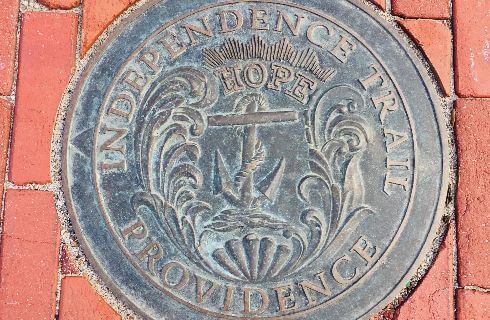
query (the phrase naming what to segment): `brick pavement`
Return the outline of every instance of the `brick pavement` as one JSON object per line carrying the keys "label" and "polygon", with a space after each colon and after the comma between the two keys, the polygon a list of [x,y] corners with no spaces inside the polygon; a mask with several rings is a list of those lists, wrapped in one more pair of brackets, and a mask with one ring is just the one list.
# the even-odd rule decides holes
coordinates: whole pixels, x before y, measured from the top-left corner
{"label": "brick pavement", "polygon": [[[0,251],[0,319],[116,319],[121,318],[92,286],[61,242],[59,223],[54,205],[49,164],[52,132],[60,100],[76,63],[77,56],[83,56],[106,27],[136,0],[55,0],[23,1],[29,5],[19,6],[19,0],[1,0],[0,5],[0,165],[0,194],[3,198]],[[490,296],[489,257],[490,199],[488,193],[490,182],[490,0],[372,0],[378,7],[393,15],[400,25],[410,36],[428,59],[448,101],[455,101],[454,115],[459,163],[457,213],[434,264],[411,296],[397,310],[386,310],[378,319],[490,319]]]}

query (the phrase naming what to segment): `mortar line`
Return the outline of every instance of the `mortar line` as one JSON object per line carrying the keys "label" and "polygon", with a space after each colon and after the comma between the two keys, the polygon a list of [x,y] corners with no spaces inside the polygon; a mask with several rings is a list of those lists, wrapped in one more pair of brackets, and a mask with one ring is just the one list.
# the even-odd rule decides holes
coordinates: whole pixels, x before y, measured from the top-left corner
{"label": "mortar line", "polygon": [[[457,301],[458,279],[458,261],[457,238],[457,234],[456,211],[456,199],[454,199],[455,203],[455,208],[453,212],[453,218],[451,222],[451,225],[453,229],[452,242],[453,242],[452,247],[452,259],[451,263],[452,269],[452,288],[451,292],[453,301],[451,307],[453,311],[453,318],[456,319],[457,317]],[[455,191],[456,197],[458,192]],[[457,182],[456,185],[457,187]]]}
{"label": "mortar line", "polygon": [[490,97],[469,97],[461,96],[457,96],[457,99],[462,100],[474,100],[486,102],[490,102]]}
{"label": "mortar line", "polygon": [[451,18],[430,18],[412,17],[405,17],[393,15],[396,19],[398,21],[430,21],[445,22],[449,23],[451,20]]}
{"label": "mortar line", "polygon": [[43,12],[48,13],[46,12],[53,13],[75,13],[79,14],[80,12],[80,8],[78,7],[70,9],[53,9],[45,8],[47,9],[29,8],[25,8],[20,10],[21,13],[34,12]]}
{"label": "mortar line", "polygon": [[0,95],[0,99],[3,99],[10,102],[14,102],[15,98],[15,96],[13,95]]}
{"label": "mortar line", "polygon": [[483,293],[490,293],[490,288],[486,288],[478,286],[472,285],[468,286],[464,286],[463,289],[466,290],[475,291]]}
{"label": "mortar line", "polygon": [[54,183],[39,184],[35,183],[31,183],[22,185],[18,185],[10,181],[6,181],[5,184],[5,189],[8,190],[21,190],[42,191],[48,191],[52,192],[56,189],[56,184]]}
{"label": "mortar line", "polygon": [[61,233],[63,229],[59,228],[59,237],[58,260],[58,268],[57,273],[58,273],[56,290],[55,301],[55,319],[59,319],[59,312],[61,296],[61,287],[63,278],[62,267],[62,242],[61,237],[62,237]]}
{"label": "mortar line", "polygon": [[21,31],[23,16],[22,12],[20,11],[21,5],[19,4],[18,17],[17,17],[16,40],[15,48],[14,61],[14,70],[13,79],[10,97],[12,98],[12,102],[16,103],[15,102],[17,97],[17,84],[18,80],[19,62],[20,45],[21,35]]}
{"label": "mortar line", "polygon": [[454,0],[448,0],[450,20],[447,22],[450,29],[451,44],[451,66],[450,64],[451,81],[450,85],[451,91],[451,95],[454,100],[451,112],[454,142],[455,162],[453,200],[453,215],[451,223],[453,229],[452,242],[453,240],[452,249],[453,256],[452,263],[452,272],[453,270],[452,281],[453,285],[452,292],[452,315],[454,320],[458,320],[458,301],[457,297],[459,284],[458,269],[459,271],[458,261],[459,257],[458,246],[458,237],[457,210],[458,184],[459,174],[458,176],[459,164],[456,143],[457,143],[455,134],[456,124],[456,119],[455,115],[457,99],[456,90],[455,88],[456,84],[455,76],[456,78],[455,68],[456,60],[454,26]]}
{"label": "mortar line", "polygon": [[75,68],[78,68],[81,58],[82,60],[81,54],[82,50],[83,30],[83,26],[84,0],[81,0],[79,11],[77,39],[77,44],[75,60]]}
{"label": "mortar line", "polygon": [[391,0],[385,0],[385,6],[386,10],[385,8],[386,13],[390,14],[391,16],[392,12],[392,4]]}
{"label": "mortar line", "polygon": [[70,277],[72,278],[83,277],[83,275],[73,274],[63,274],[63,278],[70,278]]}
{"label": "mortar line", "polygon": [[450,73],[451,77],[449,78],[451,79],[450,84],[450,93],[451,95],[456,97],[455,84],[455,75],[456,77],[455,70],[455,44],[454,31],[454,27],[452,11],[452,6],[451,4],[450,13],[450,18],[447,22],[450,29],[450,48],[451,56]]}

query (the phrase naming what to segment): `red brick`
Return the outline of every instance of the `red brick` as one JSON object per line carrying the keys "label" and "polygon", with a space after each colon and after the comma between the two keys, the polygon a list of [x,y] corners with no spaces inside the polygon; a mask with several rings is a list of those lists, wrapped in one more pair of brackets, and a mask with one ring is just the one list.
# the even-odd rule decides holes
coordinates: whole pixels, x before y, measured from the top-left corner
{"label": "red brick", "polygon": [[382,9],[385,10],[386,10],[386,0],[371,0],[371,2],[372,2]]}
{"label": "red brick", "polygon": [[456,92],[461,97],[490,97],[490,1],[480,0],[454,0],[454,7],[455,58],[455,70],[456,68],[455,80]]}
{"label": "red brick", "polygon": [[59,320],[103,320],[122,319],[102,298],[94,289],[86,278],[82,277],[66,277],[62,280],[61,291],[61,297],[59,313]]}
{"label": "red brick", "polygon": [[53,319],[56,311],[56,297],[59,254],[59,226],[52,193],[43,191],[19,190],[11,190],[6,193],[5,205],[4,228],[2,239],[0,277],[0,319]]}
{"label": "red brick", "polygon": [[61,249],[61,268],[62,274],[67,275],[76,275],[80,273],[77,266],[76,265],[71,256],[67,251],[67,249],[64,244]]}
{"label": "red brick", "polygon": [[459,181],[457,202],[458,216],[458,253],[459,281],[462,286],[475,285],[490,288],[490,278],[488,274],[488,267],[490,263],[490,204],[490,196],[488,192],[490,188],[490,129],[490,101],[478,100],[459,100],[456,105],[456,131],[458,147],[459,165]]}
{"label": "red brick", "polygon": [[46,183],[50,181],[50,158],[51,138],[56,114],[64,91],[74,67],[77,33],[77,15],[70,13],[58,13],[32,12],[24,15],[22,23],[22,30],[20,44],[19,70],[16,107],[14,117],[13,139],[10,166],[10,179],[17,184],[36,183]]}
{"label": "red brick", "polygon": [[434,263],[420,284],[406,302],[401,306],[397,320],[410,320],[429,319],[433,320],[440,319],[446,319],[444,320],[454,319],[454,303],[453,298],[454,294],[453,271],[453,256],[452,252],[453,248],[453,231],[450,229]]}
{"label": "red brick", "polygon": [[2,0],[0,7],[0,95],[10,95],[12,89],[15,61],[16,36],[19,6],[19,0]]}
{"label": "red brick", "polygon": [[11,118],[12,106],[7,100],[0,99],[0,203],[2,203],[3,197],[5,174],[9,143]]}
{"label": "red brick", "polygon": [[481,320],[490,319],[490,293],[479,292],[472,290],[458,290],[457,301],[458,299],[458,319],[467,320]]}
{"label": "red brick", "polygon": [[[445,23],[441,21],[431,20],[404,20],[399,22],[403,28],[421,48],[429,60],[437,74],[436,75],[440,83],[445,94],[448,95],[451,93],[451,81],[452,77],[451,66],[452,58],[451,31]],[[437,38],[437,42],[433,40]]]}
{"label": "red brick", "polygon": [[450,19],[450,0],[392,0],[392,13],[398,16],[408,18],[418,18],[441,19]]}
{"label": "red brick", "polygon": [[[428,20],[405,20],[400,22],[401,26],[411,35],[414,40],[421,48],[431,63],[437,74],[439,80],[447,96],[451,93],[451,84],[452,74],[451,70],[452,60],[452,56],[451,31],[447,25],[442,21]],[[437,42],[433,40],[437,38]]]}
{"label": "red brick", "polygon": [[39,3],[48,7],[48,8],[55,9],[71,9],[79,6],[81,2],[81,0],[38,0]]}
{"label": "red brick", "polygon": [[83,37],[82,53],[85,54],[90,48],[96,40],[99,35],[109,26],[111,22],[121,14],[124,10],[137,1],[138,0],[84,0],[83,25]]}

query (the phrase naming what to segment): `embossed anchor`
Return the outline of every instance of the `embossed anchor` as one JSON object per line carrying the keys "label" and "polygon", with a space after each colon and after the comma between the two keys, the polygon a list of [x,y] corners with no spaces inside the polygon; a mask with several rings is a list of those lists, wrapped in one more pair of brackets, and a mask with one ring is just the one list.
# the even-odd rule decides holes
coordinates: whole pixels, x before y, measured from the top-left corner
{"label": "embossed anchor", "polygon": [[208,124],[210,127],[227,126],[245,126],[244,130],[242,150],[242,165],[233,182],[226,168],[220,152],[216,149],[215,158],[215,169],[218,193],[223,194],[227,201],[233,205],[243,209],[252,209],[257,208],[259,204],[266,200],[274,201],[284,173],[285,167],[285,162],[284,158],[280,160],[273,170],[264,178],[257,189],[263,194],[258,197],[254,197],[254,174],[265,159],[265,151],[260,140],[257,137],[257,130],[259,125],[264,125],[275,123],[292,122],[298,120],[298,113],[294,111],[265,111],[267,104],[266,100],[262,95],[253,93],[245,96],[237,104],[237,109],[243,112],[233,114],[208,116]]}

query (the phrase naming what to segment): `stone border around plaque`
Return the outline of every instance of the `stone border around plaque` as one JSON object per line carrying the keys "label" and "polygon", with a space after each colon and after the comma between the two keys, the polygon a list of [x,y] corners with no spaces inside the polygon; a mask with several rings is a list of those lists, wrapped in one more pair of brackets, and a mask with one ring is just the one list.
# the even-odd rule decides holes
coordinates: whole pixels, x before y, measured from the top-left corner
{"label": "stone border around plaque", "polygon": [[279,319],[346,319],[369,318],[402,294],[413,280],[421,277],[436,252],[445,229],[446,206],[454,154],[444,103],[421,55],[399,29],[362,1],[188,1],[152,1],[140,1],[108,28],[79,65],[60,110],[53,145],[52,171],[57,186],[58,208],[66,231],[63,241],[78,240],[81,246],[69,248],[88,259],[88,271],[101,290],[121,307],[120,300],[143,318],[160,319],[268,318]]}

